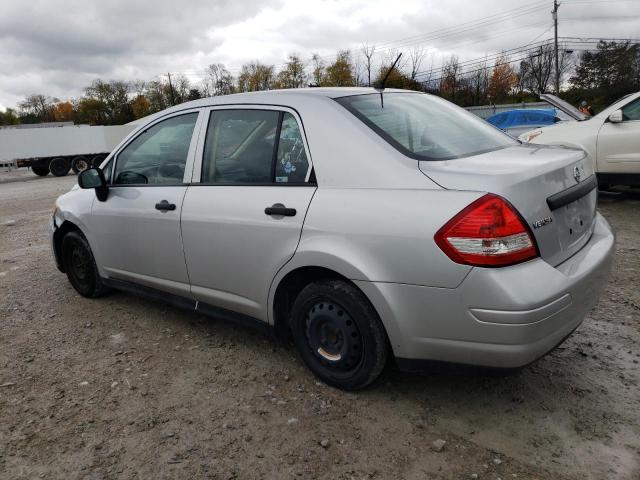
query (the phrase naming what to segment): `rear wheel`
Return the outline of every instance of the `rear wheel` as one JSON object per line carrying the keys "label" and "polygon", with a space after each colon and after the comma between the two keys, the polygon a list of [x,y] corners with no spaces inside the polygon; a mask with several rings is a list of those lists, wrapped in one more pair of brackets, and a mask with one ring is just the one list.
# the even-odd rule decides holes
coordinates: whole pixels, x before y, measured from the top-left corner
{"label": "rear wheel", "polygon": [[71,167],[75,174],[77,174],[91,167],[91,161],[85,156],[81,155],[73,158],[71,165]]}
{"label": "rear wheel", "polygon": [[63,157],[56,157],[50,161],[49,165],[49,169],[51,173],[55,176],[59,177],[64,176],[68,174],[71,168],[71,162],[67,159]]}
{"label": "rear wheel", "polygon": [[62,258],[65,271],[70,282],[76,291],[81,295],[85,297],[94,298],[103,295],[108,289],[104,285],[99,274],[92,252],[88,243],[84,237],[79,232],[73,231],[66,234],[62,241]]}
{"label": "rear wheel", "polygon": [[368,300],[356,287],[342,280],[326,280],[313,283],[304,288],[295,300],[291,314],[290,323],[293,339],[306,365],[324,382],[335,387],[347,390],[355,390],[365,387],[376,379],[384,367],[387,357],[387,341],[384,328],[377,314]]}
{"label": "rear wheel", "polygon": [[41,176],[47,176],[49,173],[49,168],[46,166],[31,166],[32,170],[36,175]]}
{"label": "rear wheel", "polygon": [[106,157],[106,155],[102,154],[98,154],[100,155],[95,155],[91,160],[91,166],[95,168],[98,168]]}

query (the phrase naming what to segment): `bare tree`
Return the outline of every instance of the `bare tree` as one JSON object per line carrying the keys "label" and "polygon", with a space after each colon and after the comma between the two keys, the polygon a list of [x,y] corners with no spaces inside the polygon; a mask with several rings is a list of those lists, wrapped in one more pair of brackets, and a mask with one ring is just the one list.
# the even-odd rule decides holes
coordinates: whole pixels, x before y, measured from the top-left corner
{"label": "bare tree", "polygon": [[367,85],[371,87],[372,62],[372,60],[376,50],[375,44],[371,44],[363,43],[360,51],[364,58],[364,67],[366,71],[367,75]]}
{"label": "bare tree", "polygon": [[233,82],[233,78],[223,63],[218,63],[209,65],[206,70],[206,76],[202,83],[202,93],[207,97],[211,96],[226,95],[234,92]]}
{"label": "bare tree", "polygon": [[416,46],[409,53],[410,79],[415,80],[417,74],[420,70],[420,68],[425,56],[425,52],[424,48]]}
{"label": "bare tree", "polygon": [[[388,50],[386,54],[384,55],[383,64],[388,66],[387,68],[394,64],[394,63],[400,54],[403,53],[400,49],[393,48]],[[407,63],[406,56],[403,54],[399,61],[396,65],[395,68],[399,70],[403,70]]]}
{"label": "bare tree", "polygon": [[470,72],[468,78],[468,82],[471,93],[471,100],[474,105],[480,105],[486,100],[489,81],[489,69],[486,56],[483,64],[478,66],[474,71]]}
{"label": "bare tree", "polygon": [[[546,92],[553,79],[554,73],[554,47],[550,44],[540,46],[538,49],[530,52],[526,58],[521,62],[520,67],[522,78],[523,87],[537,95]],[[559,51],[559,65],[561,77],[571,69],[572,65],[572,56],[570,52],[562,48]]]}
{"label": "bare tree", "polygon": [[311,60],[311,66],[312,68],[310,77],[312,82],[314,86],[320,86],[323,82],[324,77],[325,73],[325,66],[324,62],[320,56],[316,53],[313,53]]}
{"label": "bare tree", "polygon": [[459,59],[456,55],[451,55],[447,61],[443,63],[442,70],[442,75],[439,88],[441,95],[454,101],[456,96],[456,91],[458,87],[460,73],[461,69]]}
{"label": "bare tree", "polygon": [[553,71],[554,59],[554,51],[551,45],[542,46],[537,50],[531,52],[521,63],[521,70],[523,73],[523,83],[526,88],[537,95],[545,93],[550,82]]}
{"label": "bare tree", "polygon": [[40,94],[33,94],[26,97],[26,99],[18,104],[19,108],[23,114],[32,116],[42,122],[52,121],[53,117],[53,105],[60,100]]}

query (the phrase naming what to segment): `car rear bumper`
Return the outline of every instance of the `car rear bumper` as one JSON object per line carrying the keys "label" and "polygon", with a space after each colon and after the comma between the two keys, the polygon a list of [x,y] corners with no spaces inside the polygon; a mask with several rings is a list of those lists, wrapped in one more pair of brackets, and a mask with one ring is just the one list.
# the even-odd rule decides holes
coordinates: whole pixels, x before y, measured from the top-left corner
{"label": "car rear bumper", "polygon": [[595,304],[607,281],[614,253],[615,237],[605,219],[598,213],[592,238],[581,250],[560,265],[553,267],[541,259],[499,269],[474,268],[457,288],[452,289],[390,283],[356,282],[373,303],[385,324],[396,357],[403,360],[433,360],[503,368],[513,368],[525,365],[539,358],[559,344],[577,328]]}

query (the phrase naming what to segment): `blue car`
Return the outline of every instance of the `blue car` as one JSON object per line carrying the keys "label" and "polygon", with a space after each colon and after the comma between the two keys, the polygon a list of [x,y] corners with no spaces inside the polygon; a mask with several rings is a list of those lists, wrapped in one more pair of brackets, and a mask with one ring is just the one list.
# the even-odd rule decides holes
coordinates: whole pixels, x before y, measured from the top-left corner
{"label": "blue car", "polygon": [[520,134],[538,127],[550,125],[562,121],[566,120],[561,113],[553,109],[516,109],[498,113],[486,118],[486,121],[516,138]]}

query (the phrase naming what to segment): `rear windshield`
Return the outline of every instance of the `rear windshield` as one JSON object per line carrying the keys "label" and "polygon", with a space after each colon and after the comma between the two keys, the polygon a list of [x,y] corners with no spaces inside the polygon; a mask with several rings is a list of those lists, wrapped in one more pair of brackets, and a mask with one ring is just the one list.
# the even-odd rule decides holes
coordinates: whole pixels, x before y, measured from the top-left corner
{"label": "rear windshield", "polygon": [[406,155],[419,160],[449,160],[499,149],[514,145],[518,142],[472,114],[440,98],[430,95],[415,93],[389,93],[381,95],[377,93],[337,98],[336,101],[345,107],[394,147]]}

